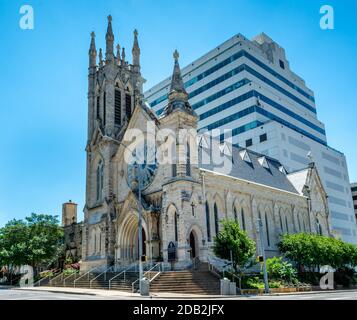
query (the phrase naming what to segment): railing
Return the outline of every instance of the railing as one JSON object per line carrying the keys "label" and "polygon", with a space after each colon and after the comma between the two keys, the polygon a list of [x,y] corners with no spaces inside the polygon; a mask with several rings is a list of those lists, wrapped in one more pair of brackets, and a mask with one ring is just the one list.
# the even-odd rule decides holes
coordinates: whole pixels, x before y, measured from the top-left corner
{"label": "railing", "polygon": [[122,275],[123,275],[124,279],[125,282],[126,271],[127,272],[134,267],[135,269],[136,264],[137,263],[133,264],[132,264],[128,266],[128,267],[118,274],[110,279],[109,282],[109,290],[111,290],[111,285],[112,281]]}
{"label": "railing", "polygon": [[51,286],[56,278],[57,281],[57,278],[61,278],[61,282],[63,280],[63,276],[64,276],[63,272],[60,273],[56,276],[50,280],[50,284]]}
{"label": "railing", "polygon": [[[155,279],[156,279],[161,272],[161,262],[159,262],[143,274],[143,277],[148,276],[149,282],[150,283]],[[140,281],[140,278],[139,278],[133,282],[132,285],[132,291],[134,294],[135,290],[135,287],[136,283]],[[156,268],[158,270],[156,274],[151,278],[151,274],[154,270]]]}
{"label": "railing", "polygon": [[[50,275],[46,275],[48,276],[44,277],[36,282],[34,285],[35,286],[41,286],[41,282],[46,279],[49,279],[49,285],[51,281],[52,280]],[[60,272],[54,274],[52,277],[54,278],[61,274],[61,271],[58,271]]]}
{"label": "railing", "polygon": [[97,279],[104,274],[104,279],[106,282],[106,275],[109,270],[113,269],[113,266],[109,266],[111,267],[108,267],[105,271],[101,273],[91,280],[90,281],[90,288],[92,288],[92,282]]}
{"label": "railing", "polygon": [[73,273],[63,279],[63,284],[65,287],[66,281],[66,280],[74,276],[74,281],[76,279],[76,275],[80,273],[78,272],[74,272],[76,273]]}
{"label": "railing", "polygon": [[201,263],[201,260],[200,262],[199,257],[195,257],[192,262],[193,264],[193,269],[196,270],[198,269]]}
{"label": "railing", "polygon": [[88,279],[89,281],[90,274],[95,270],[99,268],[100,267],[95,267],[89,270],[89,271],[85,273],[81,276],[74,280],[74,284],[73,282],[74,287],[76,287],[76,282],[84,277],[88,275]]}

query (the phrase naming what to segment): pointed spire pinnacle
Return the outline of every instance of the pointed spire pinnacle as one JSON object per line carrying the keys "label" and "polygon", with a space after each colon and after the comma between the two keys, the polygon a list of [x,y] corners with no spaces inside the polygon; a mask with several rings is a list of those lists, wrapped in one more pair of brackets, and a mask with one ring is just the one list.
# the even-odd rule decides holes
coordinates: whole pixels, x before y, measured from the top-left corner
{"label": "pointed spire pinnacle", "polygon": [[121,48],[119,44],[118,43],[116,47],[117,51],[117,57],[116,55],[117,63],[119,66],[121,59],[120,48]]}
{"label": "pointed spire pinnacle", "polygon": [[125,65],[126,61],[125,60],[126,56],[125,58],[125,47],[123,47],[122,50],[122,65]]}
{"label": "pointed spire pinnacle", "polygon": [[91,67],[95,67],[96,65],[96,60],[97,54],[95,42],[95,33],[93,32],[91,32],[91,40],[89,52],[89,66]]}
{"label": "pointed spire pinnacle", "polygon": [[173,73],[171,82],[171,86],[170,91],[173,92],[173,91],[185,93],[187,96],[186,90],[185,90],[181,74],[181,72],[178,60],[179,56],[179,54],[177,50],[175,50],[173,54],[174,60],[175,60]]}
{"label": "pointed spire pinnacle", "polygon": [[134,33],[134,41],[132,51],[133,61],[133,65],[137,67],[140,65],[140,49],[138,41],[138,32],[135,28]]}
{"label": "pointed spire pinnacle", "polygon": [[114,61],[114,36],[112,28],[112,17],[110,14],[107,18],[108,20],[108,24],[106,36],[106,61],[111,62],[109,61]]}
{"label": "pointed spire pinnacle", "polygon": [[197,116],[195,112],[190,105],[188,101],[188,95],[185,89],[181,74],[181,72],[178,60],[179,54],[176,49],[173,54],[174,60],[174,66],[170,89],[168,106],[166,107],[165,112],[166,115],[170,114],[173,111],[178,109],[186,112],[192,115]]}
{"label": "pointed spire pinnacle", "polygon": [[100,48],[99,51],[99,65],[102,66],[103,66],[103,59],[102,48]]}

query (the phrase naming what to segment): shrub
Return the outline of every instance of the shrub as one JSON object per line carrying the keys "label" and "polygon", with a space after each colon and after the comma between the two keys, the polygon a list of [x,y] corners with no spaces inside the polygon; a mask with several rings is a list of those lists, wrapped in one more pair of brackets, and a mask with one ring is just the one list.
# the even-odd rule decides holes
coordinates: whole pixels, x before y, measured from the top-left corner
{"label": "shrub", "polygon": [[274,257],[266,260],[266,263],[267,271],[270,277],[283,280],[286,281],[295,282],[296,284],[297,278],[297,271],[293,266],[291,263],[282,260],[282,257]]}

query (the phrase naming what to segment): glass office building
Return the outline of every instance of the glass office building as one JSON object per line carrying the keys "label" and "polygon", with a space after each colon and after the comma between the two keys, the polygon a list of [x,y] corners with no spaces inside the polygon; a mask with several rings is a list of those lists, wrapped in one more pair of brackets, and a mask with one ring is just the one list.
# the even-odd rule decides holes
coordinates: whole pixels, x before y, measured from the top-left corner
{"label": "glass office building", "polygon": [[[261,34],[251,40],[247,39],[242,35],[238,34],[182,69],[183,80],[190,99],[190,103],[199,116],[198,126],[201,131],[216,129],[220,129],[223,137],[223,129],[231,129],[233,143],[278,159],[289,172],[306,167],[311,160],[316,163],[329,200],[332,230],[348,242],[357,243],[357,230],[347,166],[344,154],[330,147],[327,142],[324,124],[318,119],[313,91],[307,87],[304,80],[290,70],[289,62],[286,57],[285,50],[265,34]],[[145,92],[145,97],[153,110],[160,116],[166,106],[170,83],[169,77]]]}

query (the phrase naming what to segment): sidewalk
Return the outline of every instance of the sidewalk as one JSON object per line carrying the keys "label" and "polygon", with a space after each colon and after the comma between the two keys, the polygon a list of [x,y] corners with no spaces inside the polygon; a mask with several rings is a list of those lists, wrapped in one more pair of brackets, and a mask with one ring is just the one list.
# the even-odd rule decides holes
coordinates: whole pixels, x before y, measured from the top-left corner
{"label": "sidewalk", "polygon": [[[230,296],[214,295],[197,295],[191,294],[169,293],[159,293],[155,292],[146,297],[137,293],[133,293],[115,290],[110,290],[88,289],[83,288],[53,287],[27,287],[21,288],[17,287],[10,288],[8,289],[17,290],[23,290],[49,292],[57,293],[76,294],[89,295],[105,297],[130,298],[145,299],[159,298],[164,299],[233,299],[240,298],[245,299],[256,295],[248,295],[236,296],[228,295]],[[345,289],[347,290],[334,290],[308,291],[288,293],[274,293],[269,296],[280,296],[303,295],[319,294],[326,293],[355,292],[357,291],[356,289],[351,290]]]}

